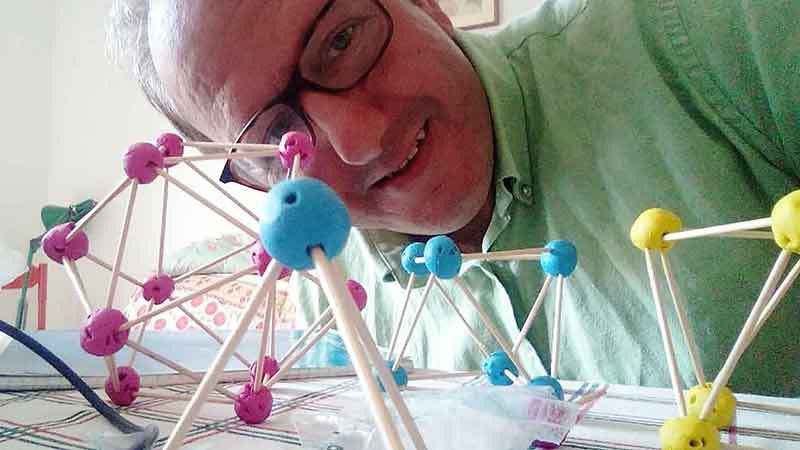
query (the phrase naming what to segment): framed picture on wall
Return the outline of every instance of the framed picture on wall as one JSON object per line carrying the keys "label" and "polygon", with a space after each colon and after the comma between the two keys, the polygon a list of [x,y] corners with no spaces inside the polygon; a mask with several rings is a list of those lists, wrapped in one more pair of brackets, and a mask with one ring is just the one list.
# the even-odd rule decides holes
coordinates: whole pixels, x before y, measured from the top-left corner
{"label": "framed picture on wall", "polygon": [[496,25],[499,23],[499,19],[498,6],[499,0],[439,0],[439,3],[445,13],[452,19],[455,26],[464,29],[478,28]]}

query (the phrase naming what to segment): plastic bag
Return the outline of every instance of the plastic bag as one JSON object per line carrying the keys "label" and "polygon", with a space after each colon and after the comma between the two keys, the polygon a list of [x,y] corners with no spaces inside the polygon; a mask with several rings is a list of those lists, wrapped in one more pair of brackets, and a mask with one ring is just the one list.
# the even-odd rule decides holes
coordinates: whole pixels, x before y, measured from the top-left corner
{"label": "plastic bag", "polygon": [[[535,441],[556,444],[561,443],[577,420],[579,405],[553,399],[549,387],[513,386],[504,387],[483,385],[440,391],[405,391],[403,396],[428,448],[432,450],[462,450],[466,448],[483,448],[497,450],[525,450]],[[319,450],[381,450],[385,448],[367,405],[362,404],[334,413],[305,414],[294,419],[304,448]],[[390,408],[405,446],[410,449],[414,447],[391,404]]]}

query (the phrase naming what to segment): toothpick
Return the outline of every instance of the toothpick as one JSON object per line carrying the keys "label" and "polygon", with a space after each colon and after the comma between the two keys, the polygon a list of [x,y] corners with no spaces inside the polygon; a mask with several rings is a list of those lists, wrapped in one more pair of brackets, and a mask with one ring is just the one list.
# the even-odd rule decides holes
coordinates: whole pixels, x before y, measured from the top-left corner
{"label": "toothpick", "polygon": [[277,332],[276,328],[277,322],[277,293],[274,285],[271,291],[272,302],[271,300],[270,304],[270,352],[269,356],[273,358],[277,358],[277,338],[276,336]]}
{"label": "toothpick", "polygon": [[269,312],[275,300],[272,290],[270,289],[266,298],[266,302],[265,315],[259,343],[259,349],[256,364],[256,374],[253,388],[254,392],[258,392],[262,386],[262,382],[264,373],[264,361],[267,351],[267,339],[269,335],[269,324],[267,321]]}
{"label": "toothpick", "polygon": [[253,265],[219,280],[199,290],[189,294],[181,298],[165,304],[135,319],[131,319],[120,327],[121,331],[128,329],[151,318],[170,310],[201,295],[205,294],[228,283],[236,280],[252,272],[257,267]]}
{"label": "toothpick", "polygon": [[[484,261],[535,260],[539,260],[542,254],[548,253],[550,249],[544,248],[528,248],[530,249],[525,249],[502,251],[475,253],[470,253],[462,254],[462,262],[477,260]],[[417,257],[414,261],[419,264],[424,263],[426,258],[422,257]]]}
{"label": "toothpick", "polygon": [[403,303],[399,318],[396,323],[396,326],[391,339],[386,359],[391,360],[395,350],[398,339],[409,303],[414,283],[416,279],[416,275],[412,272],[409,277],[408,283],[405,290],[405,294]]}
{"label": "toothpick", "polygon": [[260,239],[259,234],[255,231],[216,206],[204,197],[178,180],[171,176],[165,170],[158,170],[159,175],[165,178],[188,195],[208,208],[247,234],[255,239]]}
{"label": "toothpick", "polygon": [[274,155],[278,155],[279,145],[263,144],[236,143],[204,142],[200,141],[184,141],[184,147],[190,147],[198,149],[217,149],[228,150],[235,149],[240,152],[225,154],[226,157],[241,154],[258,156],[262,154],[257,152],[271,153]]}
{"label": "toothpick", "polygon": [[[193,322],[200,328],[221,345],[224,344],[224,340],[213,330],[206,325],[202,320],[195,315],[187,308],[182,304],[177,307]],[[249,369],[251,363],[246,359],[238,352],[234,352],[233,356],[239,360],[243,365]]]}
{"label": "toothpick", "polygon": [[733,232],[748,231],[771,227],[772,222],[771,218],[759,219],[729,224],[708,227],[665,234],[663,240],[668,242],[707,236],[716,236],[729,234]]}
{"label": "toothpick", "polygon": [[92,314],[93,310],[87,296],[85,287],[82,278],[81,278],[74,261],[68,259],[65,256],[62,260],[64,267],[70,280],[78,293],[78,298],[85,311],[87,317]]}
{"label": "toothpick", "polygon": [[204,271],[218,264],[251,248],[258,241],[251,241],[251,242],[228,253],[205,264],[175,278],[174,281],[177,284],[196,274]]}
{"label": "toothpick", "polygon": [[768,404],[753,402],[749,402],[741,401],[737,398],[737,405],[738,407],[770,412],[775,412],[788,415],[793,415],[800,416],[800,408],[783,405],[773,404]]}
{"label": "toothpick", "polygon": [[512,345],[512,353],[516,354],[518,350],[533,324],[534,320],[540,309],[546,296],[547,290],[552,280],[552,276],[547,275],[543,284],[520,332]]}
{"label": "toothpick", "polygon": [[530,377],[516,355],[512,352],[509,344],[500,333],[486,314],[483,309],[464,283],[458,276],[453,279],[476,310],[481,320],[497,343],[508,356],[518,369],[521,378],[524,383],[530,382]]}
{"label": "toothpick", "polygon": [[[138,345],[141,345],[146,328],[150,321],[145,321],[141,326],[138,331],[138,335],[134,342]],[[131,355],[127,366],[132,367],[135,361],[136,357],[138,353],[138,350],[132,349]],[[151,312],[155,305],[153,301],[148,302],[147,312]]]}
{"label": "toothpick", "polygon": [[404,448],[400,440],[398,432],[384,403],[376,381],[372,375],[367,359],[371,359],[385,390],[395,405],[399,416],[417,449],[426,449],[424,442],[400,394],[396,384],[371,338],[345,285],[343,278],[335,266],[327,258],[319,247],[311,249],[311,256],[319,272],[325,294],[331,302],[332,310],[344,342],[370,404],[375,419],[381,432],[387,448],[400,450]]}
{"label": "toothpick", "polygon": [[716,236],[722,238],[730,238],[753,239],[770,240],[774,240],[774,234],[770,231],[739,231],[737,232],[731,232],[723,234]]}
{"label": "toothpick", "polygon": [[476,332],[469,323],[467,319],[463,315],[452,299],[435,277],[433,278],[434,282],[442,294],[446,302],[450,305],[467,329],[469,333],[485,358],[489,358],[490,354],[488,350],[482,342]]}
{"label": "toothpick", "polygon": [[676,359],[669,328],[667,324],[662,302],[656,278],[652,259],[651,250],[645,248],[644,252],[651,289],[655,304],[657,317],[672,383],[673,391],[680,416],[685,417],[687,414],[686,403],[682,392],[680,379],[678,371]]}
{"label": "toothpick", "polygon": [[68,242],[70,241],[91,221],[114,199],[126,189],[132,180],[126,177],[108,194],[83,217],[76,224],[74,229],[67,235],[66,240]]}
{"label": "toothpick", "polygon": [[120,382],[114,357],[113,353],[112,355],[104,356],[104,360],[109,373],[109,376],[112,382],[112,385],[115,391],[120,391]]}
{"label": "toothpick", "polygon": [[422,294],[421,299],[407,334],[394,361],[392,368],[392,371],[397,370],[404,355],[411,338],[414,330],[418,322],[427,299],[434,284],[434,276],[432,273],[429,277]]}
{"label": "toothpick", "polygon": [[159,275],[163,274],[164,254],[167,219],[168,190],[169,186],[169,180],[164,179],[162,198],[161,221],[158,255],[157,264],[157,274]]}
{"label": "toothpick", "polygon": [[478,377],[483,376],[483,372],[479,371],[458,371],[456,372],[430,372],[432,373],[424,372],[416,373],[412,372],[408,374],[409,381],[427,380],[440,379],[457,378]]}
{"label": "toothpick", "polygon": [[561,325],[561,309],[563,297],[563,290],[565,279],[562,275],[558,275],[557,279],[556,294],[556,298],[554,312],[554,319],[552,343],[551,354],[551,365],[550,376],[554,378],[558,378],[558,367],[560,351]]}
{"label": "toothpick", "polygon": [[781,276],[784,272],[791,256],[790,252],[782,250],[777,259],[764,284],[757,300],[731,351],[722,368],[713,382],[711,391],[704,404],[699,417],[702,420],[706,420],[713,410],[714,406],[723,387],[726,386],[740,358],[750,341],[761,314]]}
{"label": "toothpick", "polygon": [[300,276],[310,281],[316,285],[321,288],[321,285],[318,279],[314,276],[307,272],[300,272]]}
{"label": "toothpick", "polygon": [[284,358],[280,363],[278,372],[263,384],[266,388],[270,388],[276,383],[281,380],[286,373],[309,351],[320,340],[336,325],[336,321],[332,318],[299,350],[291,354],[288,358]]}
{"label": "toothpick", "polygon": [[300,153],[296,153],[293,158],[293,163],[290,169],[289,179],[294,179],[302,175],[302,173],[300,165],[301,155]]}
{"label": "toothpick", "polygon": [[128,202],[124,216],[122,229],[117,248],[115,260],[112,271],[111,279],[107,297],[106,308],[108,309],[112,308],[121,266],[127,240],[132,214],[138,188],[138,181],[132,179]]}
{"label": "toothpick", "polygon": [[246,214],[258,222],[261,218],[246,206],[234,196],[216,182],[204,172],[191,162],[186,162],[186,165],[224,196]]}
{"label": "toothpick", "polygon": [[529,249],[524,249],[478,253],[468,253],[462,255],[462,260],[467,261],[476,260],[491,261],[514,260],[539,259],[541,255],[549,252],[549,249],[545,248],[527,248]]}
{"label": "toothpick", "polygon": [[681,329],[689,351],[698,385],[705,386],[706,381],[701,359],[700,360],[699,350],[689,324],[684,302],[673,273],[668,255],[662,250],[660,253],[662,267],[677,314]]}
{"label": "toothpick", "polygon": [[[183,401],[187,401],[191,400],[192,396],[183,394],[166,394],[150,391],[140,390],[137,396],[144,398],[151,398],[167,400]],[[231,405],[235,404],[235,401],[225,398],[226,399],[218,398],[213,398],[209,397],[206,401],[207,403],[224,404]]]}
{"label": "toothpick", "polygon": [[[86,256],[87,259],[93,262],[102,268],[110,272],[114,271],[112,265],[106,262],[94,255],[89,252]],[[120,278],[121,278],[136,286],[143,287],[143,283],[139,281],[132,276],[120,270],[119,273]]]}
{"label": "toothpick", "polygon": [[303,343],[316,329],[320,325],[324,322],[331,320],[332,313],[329,306],[305,331],[303,335],[296,341],[284,355],[279,364],[279,368],[288,365],[289,360],[295,352]]}
{"label": "toothpick", "polygon": [[573,403],[580,405],[584,405],[599,399],[606,395],[609,385],[605,384],[594,392],[584,395],[578,399]]}
{"label": "toothpick", "polygon": [[212,363],[189,404],[182,414],[165,445],[164,450],[176,450],[180,447],[185,436],[193,421],[199,412],[212,389],[216,386],[229,359],[234,350],[239,344],[258,309],[264,296],[270,287],[277,281],[281,268],[277,260],[273,260],[268,266],[255,294],[241,317],[240,321],[233,333],[229,335],[222,348]]}
{"label": "toothpick", "polygon": [[[191,379],[196,382],[200,382],[202,378],[201,374],[193,371],[166,357],[130,340],[125,343],[130,348],[135,350],[161,364]],[[229,398],[236,400],[237,396],[225,388],[217,386],[215,390]]]}
{"label": "toothpick", "polygon": [[395,406],[398,414],[415,447],[422,450],[427,448],[410,412],[401,395],[398,387],[392,375],[381,356],[379,351],[364,321],[358,316],[354,322],[355,328],[367,357],[371,362],[375,368],[378,378],[383,385],[386,393]]}
{"label": "toothpick", "polygon": [[525,384],[521,382],[520,382],[518,377],[513,374],[509,369],[503,369],[503,374],[511,380],[513,384],[519,385],[520,384]]}
{"label": "toothpick", "polygon": [[750,343],[761,330],[765,323],[785,296],[788,291],[793,285],[800,273],[800,260],[793,267],[789,273],[772,296],[759,317],[758,323],[755,326],[750,338]]}

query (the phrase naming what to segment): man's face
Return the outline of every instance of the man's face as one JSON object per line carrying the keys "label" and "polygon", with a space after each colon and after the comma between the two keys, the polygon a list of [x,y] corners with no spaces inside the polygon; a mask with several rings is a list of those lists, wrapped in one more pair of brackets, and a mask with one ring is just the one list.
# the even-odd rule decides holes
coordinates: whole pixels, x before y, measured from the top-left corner
{"label": "man's face", "polygon": [[[325,180],[341,196],[349,208],[355,225],[364,228],[380,228],[415,234],[437,234],[455,231],[469,223],[487,200],[492,173],[492,132],[489,111],[483,88],[471,64],[455,44],[443,20],[426,0],[420,6],[410,0],[379,0],[391,18],[394,32],[383,54],[366,77],[348,91],[332,92],[304,89],[297,94],[297,103],[307,116],[316,138],[315,162],[305,174]],[[307,36],[327,0],[197,0],[190,2],[154,0],[151,10],[149,36],[151,49],[159,76],[182,117],[215,141],[231,141],[248,119],[285,90],[295,71]]]}

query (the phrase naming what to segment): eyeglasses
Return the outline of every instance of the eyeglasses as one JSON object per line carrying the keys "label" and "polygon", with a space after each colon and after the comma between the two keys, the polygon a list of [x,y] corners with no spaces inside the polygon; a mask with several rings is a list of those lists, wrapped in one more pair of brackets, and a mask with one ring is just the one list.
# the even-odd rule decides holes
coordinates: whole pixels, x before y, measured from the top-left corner
{"label": "eyeglasses", "polygon": [[[315,20],[306,41],[293,78],[284,92],[270,102],[247,122],[237,138],[235,143],[262,144],[278,144],[285,133],[295,131],[307,134],[317,143],[308,118],[297,102],[297,95],[301,90],[310,89],[327,92],[339,92],[349,90],[361,82],[374,68],[391,40],[394,25],[389,13],[377,0],[330,0]],[[278,158],[248,158],[227,161],[220,178],[223,183],[233,182],[265,192],[273,185],[285,177],[285,171]]]}

